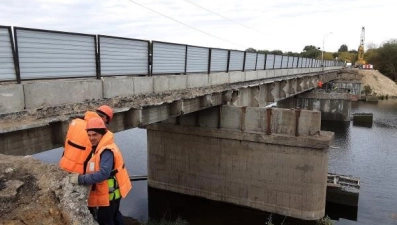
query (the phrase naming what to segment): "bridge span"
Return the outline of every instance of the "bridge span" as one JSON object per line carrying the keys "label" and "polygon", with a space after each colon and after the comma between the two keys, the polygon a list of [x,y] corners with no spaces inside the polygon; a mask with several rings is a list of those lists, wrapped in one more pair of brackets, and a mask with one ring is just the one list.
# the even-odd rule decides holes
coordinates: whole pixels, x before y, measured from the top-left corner
{"label": "bridge span", "polygon": [[[136,127],[146,128],[148,132],[148,184],[153,187],[240,205],[307,220],[315,220],[324,216],[327,166],[327,150],[334,133],[320,131],[322,113],[317,110],[266,108],[270,104],[315,89],[319,80],[325,83],[343,76],[341,63],[289,56],[281,56],[211,48],[101,36],[63,33],[21,28],[14,28],[14,39],[9,28],[0,27],[0,33],[5,30],[9,32],[10,57],[5,65],[12,65],[0,71],[0,153],[14,155],[27,155],[62,146],[70,120],[105,103],[114,108],[115,114],[109,129],[115,132]],[[58,49],[67,49],[66,54]]]}
{"label": "bridge span", "polygon": [[237,72],[208,74],[174,75],[134,77],[107,77],[99,80],[94,78],[58,80],[41,80],[27,81],[20,84],[0,84],[1,104],[7,106],[7,111],[1,113],[0,133],[2,137],[0,141],[1,153],[20,155],[31,154],[62,146],[69,122],[73,118],[80,116],[87,110],[92,110],[102,104],[107,104],[115,109],[115,115],[110,129],[115,132],[136,127],[140,127],[204,109],[224,104],[239,106],[264,107],[270,104],[315,88],[318,80],[326,81],[337,79],[339,70],[334,68],[328,68],[324,71],[320,68],[304,68],[300,69],[285,69],[266,71]]}

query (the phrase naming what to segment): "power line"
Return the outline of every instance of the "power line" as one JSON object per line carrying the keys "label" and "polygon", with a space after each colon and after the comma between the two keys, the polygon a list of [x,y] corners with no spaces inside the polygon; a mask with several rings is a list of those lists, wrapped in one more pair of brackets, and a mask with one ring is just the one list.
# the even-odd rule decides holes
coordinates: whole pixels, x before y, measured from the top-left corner
{"label": "power line", "polygon": [[178,23],[183,25],[200,32],[212,37],[216,38],[223,41],[236,45],[240,46],[241,47],[245,48],[247,47],[237,43],[235,43],[225,39],[218,37],[207,32],[201,30],[189,25],[179,21],[171,17],[154,10],[141,4],[131,0],[127,0],[129,1],[144,8],[162,16],[163,16]]}
{"label": "power line", "polygon": [[243,24],[239,22],[232,19],[226,17],[213,11],[203,7],[199,5],[188,0],[183,0],[202,9],[218,16],[222,18],[235,23],[246,28],[262,34],[265,34],[263,33],[262,32],[250,27]]}

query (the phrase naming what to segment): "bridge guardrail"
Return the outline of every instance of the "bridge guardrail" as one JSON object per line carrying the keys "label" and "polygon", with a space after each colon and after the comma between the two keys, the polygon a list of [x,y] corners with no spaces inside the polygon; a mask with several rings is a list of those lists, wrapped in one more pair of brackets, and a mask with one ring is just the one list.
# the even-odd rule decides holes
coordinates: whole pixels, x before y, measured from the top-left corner
{"label": "bridge guardrail", "polygon": [[130,75],[144,75],[149,74],[150,52],[150,41],[144,40],[126,38],[102,35],[98,35],[98,68],[100,76]]}
{"label": "bridge guardrail", "polygon": [[45,30],[28,28],[0,26],[0,81],[15,81],[19,84],[23,80],[95,77],[99,78],[107,76],[129,76],[146,75],[144,76],[175,74],[206,73],[238,71],[247,71],[281,69],[293,68],[326,67],[340,66],[344,63],[331,60],[319,60],[295,56],[268,54],[188,45],[155,41],[142,40],[129,38]]}
{"label": "bridge guardrail", "polygon": [[41,79],[56,78],[91,77],[97,76],[96,36],[94,35],[75,33],[34,29],[28,28],[14,27],[15,49],[19,71],[17,74],[17,80]]}
{"label": "bridge guardrail", "polygon": [[16,79],[16,67],[15,62],[14,43],[12,37],[11,27],[4,26],[0,26],[0,81],[15,81]]}

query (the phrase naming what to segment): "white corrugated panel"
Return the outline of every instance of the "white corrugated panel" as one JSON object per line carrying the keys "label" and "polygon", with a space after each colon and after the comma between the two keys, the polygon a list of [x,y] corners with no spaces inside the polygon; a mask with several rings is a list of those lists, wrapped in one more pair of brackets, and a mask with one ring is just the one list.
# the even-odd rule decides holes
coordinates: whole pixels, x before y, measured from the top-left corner
{"label": "white corrugated panel", "polygon": [[272,54],[267,54],[266,57],[267,55],[266,60],[266,69],[273,69],[274,67],[273,68],[274,64],[274,60],[275,56]]}
{"label": "white corrugated panel", "polygon": [[274,65],[274,69],[277,69],[281,68],[282,59],[282,55],[275,55]]}
{"label": "white corrugated panel", "polygon": [[244,56],[244,52],[238,51],[230,51],[230,58],[229,67],[229,71],[241,71],[243,70]]}
{"label": "white corrugated panel", "polygon": [[8,27],[0,27],[0,81],[5,81],[16,80],[15,66],[14,61],[12,49],[12,43],[10,37],[10,28]]}
{"label": "white corrugated panel", "polygon": [[258,54],[256,69],[259,70],[264,70],[265,68],[265,54]]}
{"label": "white corrugated panel", "polygon": [[257,53],[250,52],[246,52],[245,63],[245,71],[251,70],[255,70]]}
{"label": "white corrugated panel", "polygon": [[293,57],[293,64],[292,68],[297,68],[298,67],[298,63],[299,57]]}
{"label": "white corrugated panel", "polygon": [[211,59],[210,72],[220,72],[227,71],[227,64],[228,54],[228,50],[218,49],[212,49],[211,52]]}
{"label": "white corrugated panel", "polygon": [[287,68],[288,66],[288,56],[284,55],[283,57],[282,55],[282,68]]}
{"label": "white corrugated panel", "polygon": [[36,30],[27,30],[16,28],[16,34],[17,50],[18,54],[21,79],[58,78],[75,77],[81,77],[96,76],[96,55],[95,36],[89,35],[42,31]]}
{"label": "white corrugated panel", "polygon": [[180,73],[185,73],[185,64],[186,46],[182,45],[167,43],[153,42],[153,60],[152,64],[153,74],[157,74]]}
{"label": "white corrugated panel", "polygon": [[288,64],[287,68],[292,68],[293,67],[293,63],[294,57],[292,56],[288,56]]}
{"label": "white corrugated panel", "polygon": [[306,67],[305,66],[306,58],[301,58],[300,61],[301,59],[301,63],[300,63],[302,68]]}
{"label": "white corrugated panel", "polygon": [[148,74],[149,41],[126,39],[113,37],[109,37],[99,36],[99,48],[101,72],[101,76],[122,75]]}
{"label": "white corrugated panel", "polygon": [[187,63],[187,73],[202,72],[207,72],[208,70],[209,56],[209,48],[196,47],[192,46],[188,46]]}

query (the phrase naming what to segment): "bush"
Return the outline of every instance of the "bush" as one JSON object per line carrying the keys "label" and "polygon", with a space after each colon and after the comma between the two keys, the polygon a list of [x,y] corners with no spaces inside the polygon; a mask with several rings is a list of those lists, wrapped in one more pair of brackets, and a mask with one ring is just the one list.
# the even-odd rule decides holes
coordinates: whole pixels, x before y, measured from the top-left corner
{"label": "bush", "polygon": [[366,96],[367,95],[368,95],[372,93],[372,89],[371,86],[367,85],[365,85],[364,88],[364,90],[363,90]]}
{"label": "bush", "polygon": [[325,217],[317,221],[317,224],[320,225],[333,225],[333,223],[331,219],[327,216],[325,216]]}

